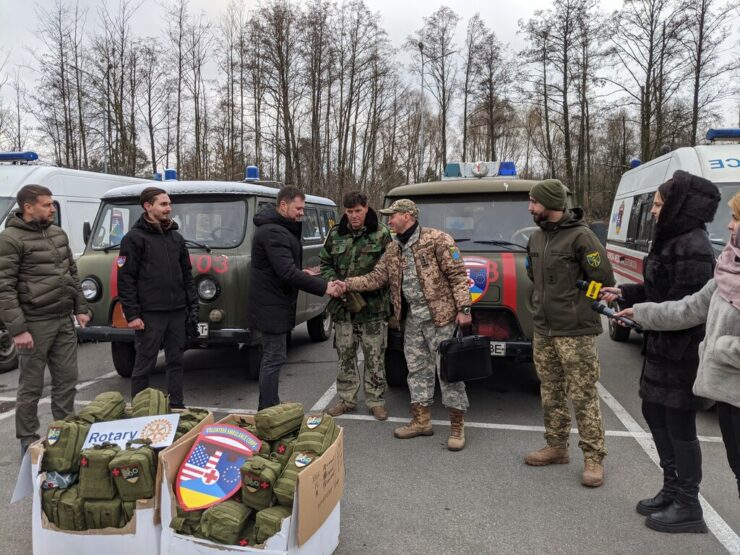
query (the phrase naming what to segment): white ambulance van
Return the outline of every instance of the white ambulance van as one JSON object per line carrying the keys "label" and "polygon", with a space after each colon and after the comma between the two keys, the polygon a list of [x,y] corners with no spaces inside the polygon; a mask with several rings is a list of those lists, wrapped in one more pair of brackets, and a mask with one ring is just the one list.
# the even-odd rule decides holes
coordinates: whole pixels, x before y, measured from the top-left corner
{"label": "white ambulance van", "polygon": [[[56,207],[55,223],[64,229],[69,237],[71,248],[76,257],[83,253],[85,246],[83,227],[85,221],[93,222],[99,206],[101,197],[109,190],[116,187],[141,183],[150,180],[33,164],[39,158],[35,152],[10,152],[0,154],[0,230],[4,229],[8,215],[17,208],[16,196],[20,188],[28,184],[41,185],[51,189]],[[13,343],[0,321],[0,374],[17,368],[17,357]]]}
{"label": "white ambulance van", "polygon": [[[676,170],[683,170],[710,180],[718,187],[722,196],[714,221],[707,225],[709,237],[718,255],[729,240],[727,225],[731,217],[728,202],[740,189],[740,129],[710,129],[707,134],[707,144],[680,148],[645,163],[625,173],[620,181],[611,212],[607,242],[607,254],[614,270],[617,283],[643,283],[643,261],[651,247],[654,221],[650,213],[654,194],[658,187],[670,178]],[[630,329],[610,325],[610,336],[616,341],[627,341]]]}

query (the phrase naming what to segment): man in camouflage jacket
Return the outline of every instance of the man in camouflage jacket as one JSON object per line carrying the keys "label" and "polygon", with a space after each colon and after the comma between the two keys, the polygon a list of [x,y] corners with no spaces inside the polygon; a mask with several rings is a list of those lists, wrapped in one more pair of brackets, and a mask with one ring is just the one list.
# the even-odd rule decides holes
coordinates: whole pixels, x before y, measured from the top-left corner
{"label": "man in camouflage jacket", "polygon": [[408,381],[411,399],[412,421],[395,430],[395,436],[402,439],[425,435],[433,435],[431,416],[436,374],[439,378],[443,404],[450,409],[451,430],[447,448],[456,452],[464,447],[464,414],[469,407],[464,382],[448,383],[439,375],[437,360],[439,343],[453,335],[455,325],[468,326],[471,322],[470,308],[471,302],[466,272],[462,258],[452,238],[440,230],[420,227],[418,223],[418,209],[410,199],[399,199],[380,213],[390,216],[389,225],[397,235],[371,273],[360,277],[351,277],[346,280],[347,291],[370,291],[389,285],[395,319],[404,323],[404,352],[409,372]]}
{"label": "man in camouflage jacket", "polygon": [[[387,288],[382,288],[375,291],[360,293],[347,293],[341,298],[333,298],[328,306],[333,318],[335,331],[334,341],[338,356],[337,391],[340,401],[326,412],[334,417],[355,410],[361,382],[357,361],[357,348],[362,345],[364,357],[364,381],[365,403],[377,420],[388,419],[384,397],[386,386],[384,356],[387,337],[387,320],[390,315],[390,306]],[[391,240],[390,229],[380,222],[374,210],[368,206],[366,195],[358,191],[350,191],[344,195],[343,202],[345,213],[339,223],[331,229],[320,255],[322,277],[328,281],[366,274],[374,268]]]}

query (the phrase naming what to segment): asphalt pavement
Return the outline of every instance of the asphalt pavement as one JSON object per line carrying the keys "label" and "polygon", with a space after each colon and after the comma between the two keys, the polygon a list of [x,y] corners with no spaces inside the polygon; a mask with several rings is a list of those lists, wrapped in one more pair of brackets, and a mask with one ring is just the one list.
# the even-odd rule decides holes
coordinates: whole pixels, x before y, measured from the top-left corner
{"label": "asphalt pavement", "polygon": [[[392,429],[408,419],[408,392],[403,388],[389,389],[386,405],[392,418],[378,423],[360,403],[356,412],[339,419],[345,430],[346,483],[342,503],[339,554],[432,553],[740,553],[740,502],[713,411],[699,413],[697,426],[702,440],[704,478],[701,491],[710,534],[663,534],[648,529],[634,508],[638,499],[656,494],[661,485],[661,474],[647,428],[641,414],[637,388],[641,361],[638,337],[625,344],[612,342],[605,333],[599,343],[602,372],[600,391],[607,438],[606,478],[604,486],[591,490],[580,485],[582,459],[575,430],[571,438],[571,463],[546,467],[528,467],[521,458],[528,451],[543,446],[542,412],[532,365],[497,364],[494,378],[468,385],[471,408],[466,416],[466,448],[457,454],[447,451],[448,413],[438,402],[434,407],[435,435],[402,441],[394,438]],[[218,418],[235,411],[254,411],[257,406],[257,383],[244,378],[244,359],[236,350],[186,352],[185,404],[212,409]],[[0,494],[5,508],[0,524],[0,554],[31,554],[31,499],[9,505],[19,466],[19,451],[14,432],[14,408],[18,370],[0,375],[0,462]],[[321,410],[336,401],[333,389],[337,357],[330,341],[312,344],[303,325],[294,332],[288,361],[281,375],[280,393],[282,401],[299,401],[308,409]],[[102,391],[119,390],[128,398],[129,380],[119,377],[113,368],[108,344],[81,344],[80,349],[79,407]],[[39,410],[43,431],[51,420],[49,400],[50,378]],[[164,374],[154,375],[151,385],[165,388]]]}

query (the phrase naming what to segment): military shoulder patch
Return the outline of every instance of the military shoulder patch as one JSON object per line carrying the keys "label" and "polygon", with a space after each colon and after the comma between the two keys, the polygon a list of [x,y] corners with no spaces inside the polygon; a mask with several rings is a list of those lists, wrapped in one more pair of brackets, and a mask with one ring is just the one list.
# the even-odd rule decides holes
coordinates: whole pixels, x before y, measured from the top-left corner
{"label": "military shoulder patch", "polygon": [[461,256],[460,253],[459,249],[455,246],[451,246],[449,249],[453,260],[459,260]]}
{"label": "military shoulder patch", "polygon": [[601,259],[599,251],[594,251],[586,254],[586,260],[589,266],[596,268],[601,265]]}
{"label": "military shoulder patch", "polygon": [[116,259],[116,263],[118,268],[121,268],[125,265],[127,258],[126,256],[120,256]]}

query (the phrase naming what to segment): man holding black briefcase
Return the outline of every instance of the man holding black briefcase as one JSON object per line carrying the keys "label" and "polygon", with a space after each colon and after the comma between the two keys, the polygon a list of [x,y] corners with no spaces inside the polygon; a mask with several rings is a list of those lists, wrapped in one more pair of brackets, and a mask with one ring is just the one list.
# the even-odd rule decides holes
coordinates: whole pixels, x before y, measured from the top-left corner
{"label": "man holding black briefcase", "polygon": [[442,231],[418,226],[418,207],[410,199],[400,199],[379,213],[389,216],[388,225],[397,235],[373,270],[364,276],[347,278],[345,285],[348,291],[370,291],[389,285],[394,315],[399,321],[404,321],[404,352],[409,373],[408,379],[411,401],[412,421],[395,430],[395,437],[402,439],[433,435],[431,415],[435,384],[435,374],[439,376],[443,404],[450,409],[451,432],[448,441],[448,450],[459,451],[465,446],[464,414],[469,407],[464,382],[448,383],[438,372],[438,349],[441,342],[452,337],[455,325],[467,326],[471,324],[471,301],[465,267],[460,253],[451,237]]}

